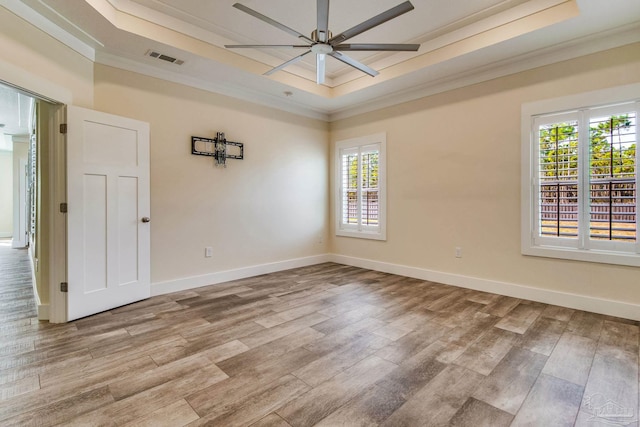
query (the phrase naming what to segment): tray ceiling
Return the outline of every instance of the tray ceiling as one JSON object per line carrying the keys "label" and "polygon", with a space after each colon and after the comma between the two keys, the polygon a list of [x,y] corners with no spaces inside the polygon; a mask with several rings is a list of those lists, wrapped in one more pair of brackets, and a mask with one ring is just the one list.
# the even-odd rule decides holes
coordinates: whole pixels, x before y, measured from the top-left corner
{"label": "tray ceiling", "polygon": [[[451,87],[453,80],[470,82],[491,69],[517,70],[542,64],[535,59],[546,55],[548,64],[552,53],[567,52],[564,58],[575,56],[640,40],[640,3],[636,0],[494,0],[413,0],[414,10],[351,39],[352,43],[421,43],[419,52],[349,52],[350,56],[381,72],[377,77],[371,77],[335,60],[327,60],[327,78],[325,86],[315,84],[315,59],[313,55],[270,76],[263,76],[264,72],[301,53],[295,49],[227,50],[223,44],[293,44],[295,38],[232,7],[236,0],[23,0],[23,4],[77,41],[75,49],[99,62],[132,70],[320,118],[331,119],[402,101],[440,87]],[[304,34],[310,34],[315,27],[316,0],[238,0],[243,4]],[[398,4],[402,0],[335,0],[330,3],[329,29],[336,34]],[[182,61],[182,65],[152,58],[147,55],[151,50]]]}

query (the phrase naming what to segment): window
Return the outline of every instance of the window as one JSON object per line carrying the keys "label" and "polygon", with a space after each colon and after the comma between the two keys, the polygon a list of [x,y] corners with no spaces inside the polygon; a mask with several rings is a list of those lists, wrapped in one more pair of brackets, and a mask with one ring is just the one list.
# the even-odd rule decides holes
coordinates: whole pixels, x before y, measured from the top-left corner
{"label": "window", "polygon": [[[640,84],[629,87],[548,101],[523,108],[523,126],[527,126],[526,135],[523,129],[523,193],[522,250],[526,254],[599,262],[640,266],[640,243],[638,225],[638,173],[639,157],[636,149],[638,138],[638,117],[640,110]],[[583,107],[590,97],[602,99],[609,103]],[[574,108],[554,111],[554,103],[570,106],[571,100],[578,103]],[[550,108],[554,113],[540,112],[541,108]],[[635,95],[635,99],[628,99],[630,93]]]}
{"label": "window", "polygon": [[336,180],[337,184],[336,199],[337,212],[336,219],[336,234],[342,236],[357,237],[382,240],[386,240],[385,225],[385,207],[386,203],[385,186],[385,172],[386,138],[384,134],[370,136],[343,141],[336,143]]}

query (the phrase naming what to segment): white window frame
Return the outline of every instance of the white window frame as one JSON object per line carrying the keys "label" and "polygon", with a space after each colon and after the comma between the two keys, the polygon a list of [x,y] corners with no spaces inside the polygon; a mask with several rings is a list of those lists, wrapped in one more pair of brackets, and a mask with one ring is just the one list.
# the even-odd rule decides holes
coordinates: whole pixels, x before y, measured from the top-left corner
{"label": "white window frame", "polygon": [[[379,240],[386,240],[386,133],[378,134],[355,138],[336,142],[335,153],[335,234],[340,236]],[[378,226],[362,225],[359,218],[358,224],[344,224],[342,216],[343,209],[342,166],[342,154],[346,151],[362,152],[374,148],[379,152],[378,167]],[[360,208],[361,182],[358,176],[358,205]],[[360,173],[360,167],[357,172]]]}
{"label": "white window frame", "polygon": [[[589,132],[585,130],[591,116],[607,111],[607,107],[629,106],[629,110],[634,110],[640,117],[640,84],[632,84],[613,88],[524,104],[522,108],[521,122],[522,164],[521,186],[522,190],[521,210],[521,251],[525,255],[632,266],[640,266],[640,229],[635,230],[638,236],[635,243],[615,246],[614,242],[588,242],[584,234],[577,239],[548,238],[539,236],[538,229],[538,152],[539,146],[538,125],[545,123],[545,116],[556,116],[547,120],[557,120],[562,113],[580,120],[579,138],[587,142],[579,141],[580,157],[588,158],[589,153],[588,144]],[[584,188],[588,188],[588,176],[583,173],[579,180],[579,198],[583,197]],[[589,222],[583,211],[580,218],[583,228]],[[640,198],[636,198],[636,213],[640,215]],[[636,150],[636,165],[640,168],[640,153]]]}

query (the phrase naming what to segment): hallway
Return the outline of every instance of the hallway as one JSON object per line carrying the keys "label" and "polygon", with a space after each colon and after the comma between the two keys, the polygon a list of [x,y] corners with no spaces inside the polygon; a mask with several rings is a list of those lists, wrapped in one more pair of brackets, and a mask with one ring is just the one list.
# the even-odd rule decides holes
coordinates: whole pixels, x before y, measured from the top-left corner
{"label": "hallway", "polygon": [[24,249],[11,249],[11,239],[0,239],[0,330],[6,330],[6,328],[17,323],[24,324],[30,323],[32,318],[33,322],[37,322],[37,313],[34,299],[31,274],[29,263],[29,257],[28,250]]}

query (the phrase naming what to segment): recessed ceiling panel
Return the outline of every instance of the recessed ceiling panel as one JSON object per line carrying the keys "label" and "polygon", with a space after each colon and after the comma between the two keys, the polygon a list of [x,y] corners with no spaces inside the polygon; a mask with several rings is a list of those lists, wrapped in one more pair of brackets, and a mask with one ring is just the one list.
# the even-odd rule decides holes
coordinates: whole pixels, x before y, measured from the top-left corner
{"label": "recessed ceiling panel", "polygon": [[[110,0],[115,4],[125,7],[127,2],[135,3],[150,10],[167,15],[205,30],[213,32],[229,39],[229,44],[291,44],[297,42],[296,38],[248,15],[232,7],[237,1],[309,37],[316,26],[316,0],[222,0],[218,1],[202,0]],[[350,43],[421,43],[446,31],[471,23],[526,2],[526,0],[412,0],[415,10],[350,39]],[[329,29],[335,35],[399,4],[402,0],[335,0],[330,3],[329,18]],[[272,49],[257,51],[243,48],[238,54],[260,60],[262,55],[270,55],[275,59],[271,66],[293,58],[302,52],[286,49],[280,50]],[[350,52],[349,56],[366,63],[396,56],[400,62],[408,55],[388,52]],[[327,60],[327,74],[332,77],[350,71],[350,67],[333,60]],[[298,64],[312,71],[315,66],[315,57],[308,55]]]}
{"label": "recessed ceiling panel", "polygon": [[[350,43],[376,43],[421,44],[419,52],[349,52],[349,56],[378,71],[379,76],[371,77],[332,58],[326,58],[327,76],[325,85],[317,85],[315,54],[306,55],[304,60],[268,76],[263,73],[298,55],[300,51],[272,49],[224,49],[225,44],[295,44],[296,38],[233,7],[238,2],[308,36],[316,26],[316,0],[16,0],[3,6],[84,55],[67,41],[69,34],[94,49],[96,62],[177,82],[295,112],[303,111],[311,117],[332,117],[389,105],[456,84],[465,84],[471,74],[490,78],[511,70],[543,65],[640,41],[640,1],[632,0],[411,0],[415,9],[350,39]],[[335,35],[401,3],[406,0],[331,0],[329,12],[329,28]],[[25,5],[67,33],[65,37],[42,26],[42,19],[30,20],[19,12]],[[158,60],[146,55],[151,50],[185,61],[183,65]]]}

